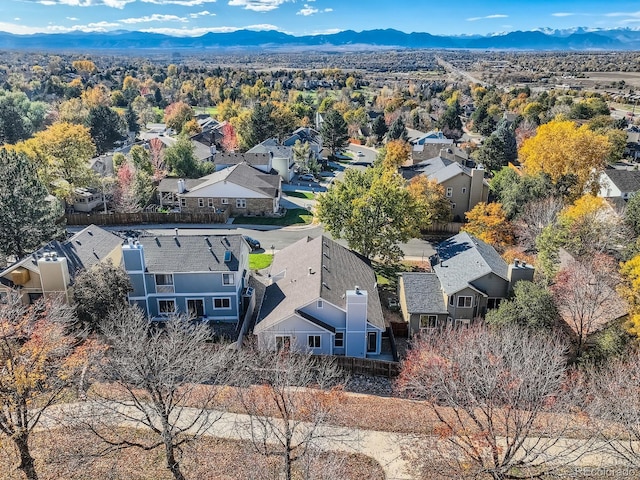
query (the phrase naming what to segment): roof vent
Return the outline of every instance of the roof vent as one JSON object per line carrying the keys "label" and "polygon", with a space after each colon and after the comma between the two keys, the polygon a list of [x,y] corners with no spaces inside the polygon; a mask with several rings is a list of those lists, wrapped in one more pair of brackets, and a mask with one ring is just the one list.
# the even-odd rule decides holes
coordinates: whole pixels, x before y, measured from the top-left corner
{"label": "roof vent", "polygon": [[360,287],[357,285],[354,287],[355,291],[356,294],[360,294]]}
{"label": "roof vent", "polygon": [[517,259],[514,259],[514,266],[517,267],[519,266],[519,259],[515,258]]}
{"label": "roof vent", "polygon": [[179,235],[179,230],[176,226],[175,231],[175,236],[178,237]]}
{"label": "roof vent", "polygon": [[[212,245],[208,236],[204,238],[205,241],[209,247],[213,246]],[[211,251],[211,248],[209,248],[210,249]]]}
{"label": "roof vent", "polygon": [[177,246],[179,247],[181,246],[177,236],[173,238],[175,239],[174,240]]}
{"label": "roof vent", "polygon": [[308,267],[308,274],[310,275],[314,274],[313,269],[312,267]]}
{"label": "roof vent", "polygon": [[327,266],[323,264],[322,267],[323,269],[329,271],[328,267]]}

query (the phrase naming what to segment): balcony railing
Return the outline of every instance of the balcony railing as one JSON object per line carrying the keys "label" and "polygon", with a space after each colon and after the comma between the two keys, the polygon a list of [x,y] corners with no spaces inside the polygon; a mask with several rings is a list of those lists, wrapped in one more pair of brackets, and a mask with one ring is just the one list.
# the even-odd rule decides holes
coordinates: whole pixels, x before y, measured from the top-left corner
{"label": "balcony railing", "polygon": [[171,293],[175,293],[175,290],[174,285],[156,285],[156,293],[164,293],[162,294]]}

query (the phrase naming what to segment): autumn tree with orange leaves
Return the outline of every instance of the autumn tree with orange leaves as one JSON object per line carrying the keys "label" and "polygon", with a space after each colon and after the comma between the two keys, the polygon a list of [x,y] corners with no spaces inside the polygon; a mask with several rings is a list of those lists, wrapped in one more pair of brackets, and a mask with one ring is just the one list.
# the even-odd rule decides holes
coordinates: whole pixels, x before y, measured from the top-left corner
{"label": "autumn tree with orange leaves", "polygon": [[392,140],[388,142],[385,148],[385,154],[383,160],[383,165],[385,169],[396,171],[401,166],[409,160],[411,152],[411,147],[409,143],[401,139],[396,140]]}
{"label": "autumn tree with orange leaves", "polygon": [[462,231],[467,232],[496,247],[506,247],[514,243],[513,227],[506,217],[506,214],[500,203],[488,203],[480,202],[472,210],[466,213],[467,223],[462,227]]}
{"label": "autumn tree with orange leaves", "polygon": [[38,426],[45,410],[57,402],[64,389],[69,383],[75,368],[83,362],[78,357],[82,353],[73,349],[73,339],[65,334],[66,327],[73,318],[72,310],[56,301],[46,302],[42,300],[30,305],[23,305],[17,292],[9,291],[6,304],[0,304],[0,437],[4,436],[13,443],[19,455],[20,463],[17,468],[26,480],[38,480],[38,475],[30,444],[31,435]]}

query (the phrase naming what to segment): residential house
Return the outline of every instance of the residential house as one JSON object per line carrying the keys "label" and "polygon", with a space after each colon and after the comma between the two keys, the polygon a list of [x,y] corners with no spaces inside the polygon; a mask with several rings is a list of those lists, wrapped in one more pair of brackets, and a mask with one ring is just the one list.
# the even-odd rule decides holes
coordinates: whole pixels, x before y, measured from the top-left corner
{"label": "residential house", "polygon": [[176,236],[144,236],[124,243],[121,247],[124,267],[131,280],[133,289],[129,295],[130,303],[138,306],[153,319],[161,319],[171,314],[184,313],[203,320],[236,323],[242,318],[247,300],[254,292],[247,289],[249,246],[241,235],[213,236],[180,235],[176,228]]}
{"label": "residential house", "polygon": [[41,297],[59,296],[68,303],[72,297],[73,283],[78,272],[91,267],[101,262],[111,261],[115,265],[120,265],[122,254],[121,250],[122,238],[94,225],[90,225],[63,242],[53,241],[10,266],[0,273],[0,297],[6,296],[10,289],[16,289],[19,293],[24,304],[32,303]]}
{"label": "residential house", "polygon": [[637,193],[640,189],[640,171],[636,170],[622,169],[615,169],[611,168],[603,171],[600,176],[599,181],[600,188],[598,196],[610,199],[627,200]]}
{"label": "residential house", "polygon": [[629,157],[631,157],[634,161],[638,161],[640,158],[640,127],[633,125],[627,129],[627,142],[624,150],[624,154]]}
{"label": "residential house", "polygon": [[454,141],[446,137],[442,131],[437,130],[433,130],[427,133],[421,132],[417,130],[411,129],[407,129],[409,137],[408,140],[412,145],[419,145],[436,144],[445,146],[448,145],[453,145]]}
{"label": "residential house", "polygon": [[430,258],[433,273],[403,273],[400,279],[398,291],[401,309],[404,319],[409,325],[409,335],[418,334],[423,328],[440,328],[446,326],[459,326],[468,325],[475,319],[484,317],[488,309],[497,308],[502,300],[507,298],[515,283],[521,280],[532,281],[535,269],[526,263],[516,260],[509,266],[493,247],[471,235],[464,232],[440,243],[436,248],[436,254]]}
{"label": "residential house", "polygon": [[316,354],[339,355],[363,358],[380,356],[382,334],[386,329],[377,288],[376,275],[366,259],[324,236],[320,236],[314,239],[306,237],[277,253],[271,268],[271,284],[267,287],[254,331],[261,349],[289,348],[306,351]]}
{"label": "residential house", "polygon": [[220,170],[243,163],[268,174],[272,173],[273,167],[273,160],[271,154],[267,153],[239,153],[217,152],[214,158],[215,169]]}
{"label": "residential house", "polygon": [[260,154],[266,154],[271,156],[272,168],[281,176],[283,181],[289,183],[294,177],[294,170],[295,164],[292,149],[290,146],[281,145],[275,138],[270,138],[248,150],[247,153],[251,154],[255,153]]}
{"label": "residential house", "polygon": [[423,175],[429,179],[434,180],[443,187],[446,196],[451,202],[452,213],[454,221],[463,221],[467,212],[481,202],[487,202],[489,190],[488,182],[484,178],[484,169],[477,167],[472,169],[454,161],[438,156],[411,166],[401,168],[400,171],[405,179],[410,180],[416,176]]}
{"label": "residential house", "polygon": [[283,145],[291,147],[295,145],[296,141],[300,141],[302,143],[308,143],[312,153],[319,162],[322,162],[324,159],[322,155],[323,147],[323,142],[322,137],[318,130],[308,127],[300,127],[294,131],[291,135],[283,141]]}
{"label": "residential house", "polygon": [[88,213],[99,207],[103,207],[105,200],[103,193],[93,188],[76,188],[74,192],[73,209],[77,212],[83,212]]}
{"label": "residential house", "polygon": [[158,193],[161,207],[177,208],[184,212],[208,212],[213,211],[220,212],[228,210],[231,216],[244,215],[272,215],[278,212],[280,207],[281,187],[281,177],[276,174],[267,174],[245,163],[239,163],[197,179],[164,178],[158,186]]}

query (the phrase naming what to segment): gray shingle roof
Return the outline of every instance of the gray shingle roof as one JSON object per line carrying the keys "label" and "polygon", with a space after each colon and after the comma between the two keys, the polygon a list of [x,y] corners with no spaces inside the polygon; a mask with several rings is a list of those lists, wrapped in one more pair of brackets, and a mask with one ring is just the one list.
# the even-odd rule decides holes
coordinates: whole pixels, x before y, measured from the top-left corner
{"label": "gray shingle roof", "polygon": [[271,158],[269,153],[230,153],[218,152],[214,159],[214,163],[221,165],[233,165],[245,162],[249,165],[256,166],[268,166]]}
{"label": "gray shingle roof", "polygon": [[[150,273],[174,273],[197,272],[218,272],[237,271],[245,266],[240,264],[241,253],[243,248],[248,249],[246,244],[241,235],[214,235],[210,236],[198,235],[179,235],[175,237],[168,236],[150,237],[140,237],[139,242],[143,246],[146,269]],[[230,262],[224,263],[224,257],[227,250],[232,254]]]}
{"label": "gray shingle roof", "polygon": [[469,286],[475,280],[489,273],[493,273],[506,280],[508,273],[508,266],[493,247],[465,232],[462,232],[439,244],[436,248],[436,255],[431,258],[432,267],[439,279],[443,289],[448,295],[455,293]]}
{"label": "gray shingle roof", "polygon": [[57,241],[52,241],[29,256],[17,262],[2,272],[0,276],[4,276],[17,267],[24,267],[33,271],[38,272],[37,258],[48,252],[55,252],[60,257],[67,257],[67,263],[71,279],[81,270],[90,268],[103,260],[122,244],[122,238],[95,225],[90,225],[63,242]]}
{"label": "gray shingle roof", "polygon": [[280,145],[275,139],[271,138],[253,147],[246,152],[249,153],[254,153],[271,154],[273,158],[288,158],[292,157],[292,149],[288,146]]}
{"label": "gray shingle roof", "polygon": [[636,170],[627,170],[607,169],[604,173],[608,176],[612,183],[622,192],[636,192],[640,190],[640,171]]}
{"label": "gray shingle roof", "polygon": [[364,258],[323,235],[314,239],[306,237],[284,249],[276,255],[271,268],[271,274],[276,281],[267,287],[259,318],[254,332],[263,331],[286,317],[294,314],[297,309],[320,297],[342,309],[346,309],[346,290],[353,290],[356,285],[368,292],[368,322],[384,330],[385,325],[376,284],[375,272]]}
{"label": "gray shingle roof", "polygon": [[399,280],[402,284],[404,288],[405,297],[407,308],[409,314],[416,313],[446,314],[448,312],[445,303],[440,282],[436,274],[432,273],[405,272],[401,274]]}

